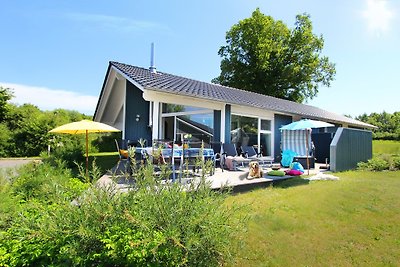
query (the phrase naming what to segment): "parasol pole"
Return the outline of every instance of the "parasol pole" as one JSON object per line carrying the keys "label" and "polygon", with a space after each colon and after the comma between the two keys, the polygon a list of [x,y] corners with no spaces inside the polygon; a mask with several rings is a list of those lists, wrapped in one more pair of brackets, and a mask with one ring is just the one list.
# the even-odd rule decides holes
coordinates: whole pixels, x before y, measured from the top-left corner
{"label": "parasol pole", "polygon": [[88,179],[88,131],[86,128],[86,176]]}

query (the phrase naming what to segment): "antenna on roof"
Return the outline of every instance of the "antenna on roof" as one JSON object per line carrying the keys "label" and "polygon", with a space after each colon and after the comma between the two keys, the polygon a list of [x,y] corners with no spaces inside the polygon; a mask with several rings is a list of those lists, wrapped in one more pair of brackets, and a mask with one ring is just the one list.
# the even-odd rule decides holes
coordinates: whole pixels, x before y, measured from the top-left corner
{"label": "antenna on roof", "polygon": [[151,57],[149,70],[153,73],[157,73],[156,68],[154,62],[154,43],[151,43]]}

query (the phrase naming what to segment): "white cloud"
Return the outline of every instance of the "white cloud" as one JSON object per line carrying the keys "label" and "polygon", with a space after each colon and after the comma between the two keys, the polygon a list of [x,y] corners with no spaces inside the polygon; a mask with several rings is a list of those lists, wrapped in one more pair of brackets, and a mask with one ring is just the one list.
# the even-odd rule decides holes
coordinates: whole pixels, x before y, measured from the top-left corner
{"label": "white cloud", "polygon": [[141,31],[156,30],[169,31],[168,27],[160,24],[148,21],[136,20],[129,19],[129,18],[113,16],[99,14],[79,13],[68,13],[65,17],[74,21],[83,22],[87,24],[92,24],[96,26],[100,26],[104,29],[109,29],[114,31],[126,33],[130,32]]}
{"label": "white cloud", "polygon": [[378,36],[386,32],[390,29],[390,23],[394,16],[394,12],[387,6],[388,2],[385,0],[366,0],[367,8],[362,12],[363,16],[367,21],[369,31],[374,34],[378,35]]}
{"label": "white cloud", "polygon": [[62,90],[50,89],[50,88],[8,83],[4,83],[0,82],[0,86],[12,89],[13,91],[14,97],[11,102],[19,105],[27,103],[38,106],[42,110],[53,110],[58,108],[78,111],[87,115],[93,115],[97,104],[98,98],[97,96],[84,95],[79,93]]}

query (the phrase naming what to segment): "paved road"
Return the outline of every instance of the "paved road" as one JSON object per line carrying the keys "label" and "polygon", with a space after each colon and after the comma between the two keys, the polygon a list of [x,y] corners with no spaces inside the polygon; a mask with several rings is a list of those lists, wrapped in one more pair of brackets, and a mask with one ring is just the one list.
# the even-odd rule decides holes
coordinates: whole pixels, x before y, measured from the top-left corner
{"label": "paved road", "polygon": [[0,169],[10,168],[14,168],[19,167],[35,160],[31,159],[0,159]]}

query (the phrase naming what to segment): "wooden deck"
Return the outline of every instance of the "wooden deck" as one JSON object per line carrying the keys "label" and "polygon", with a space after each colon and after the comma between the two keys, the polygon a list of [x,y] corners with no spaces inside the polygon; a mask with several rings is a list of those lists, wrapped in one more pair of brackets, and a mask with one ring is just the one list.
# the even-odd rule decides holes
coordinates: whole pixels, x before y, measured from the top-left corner
{"label": "wooden deck", "polygon": [[[205,179],[210,182],[212,189],[219,189],[225,187],[230,187],[236,190],[242,188],[251,188],[259,186],[266,186],[276,181],[290,179],[294,176],[269,176],[265,174],[272,169],[264,169],[264,175],[262,178],[258,178],[248,179],[248,168],[239,168],[238,170],[232,171],[224,170],[217,168],[213,176],[209,176]],[[117,188],[122,190],[122,191],[126,190],[130,187],[129,178],[127,175],[118,175],[115,180],[115,174],[113,179],[113,174],[105,174],[99,179],[98,183],[101,185],[107,185],[113,182]],[[320,172],[327,171],[319,168],[324,164],[316,164],[314,169],[310,169],[310,176]],[[182,184],[187,184],[190,182],[196,182],[197,176],[192,178],[182,178]],[[307,176],[307,170],[303,176]],[[115,169],[113,173],[116,173]]]}

